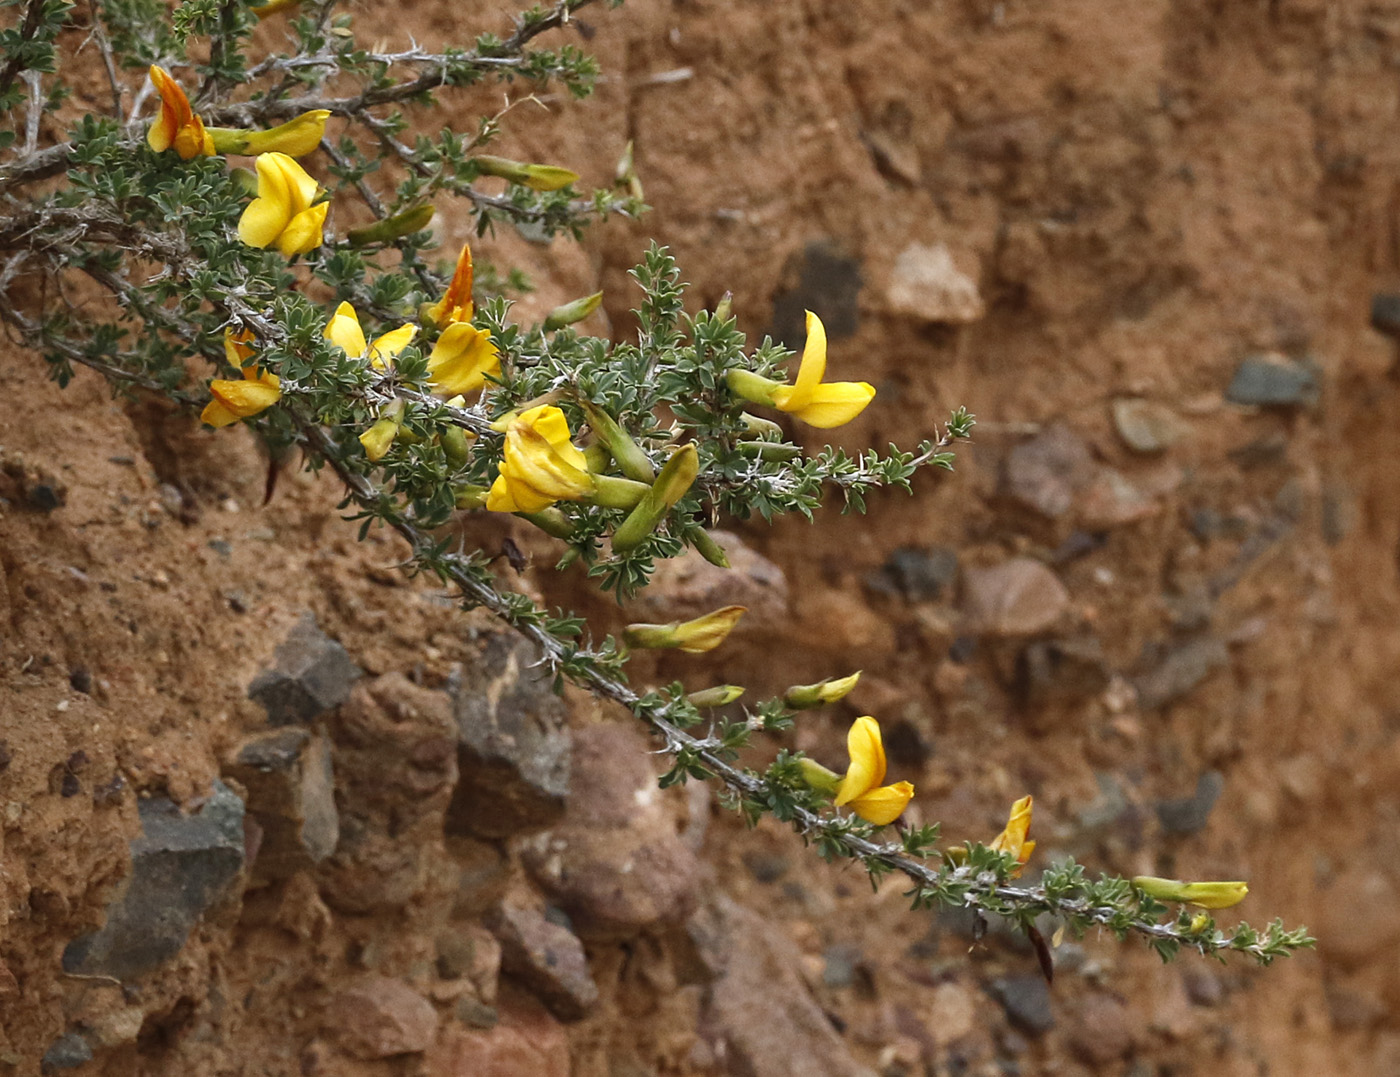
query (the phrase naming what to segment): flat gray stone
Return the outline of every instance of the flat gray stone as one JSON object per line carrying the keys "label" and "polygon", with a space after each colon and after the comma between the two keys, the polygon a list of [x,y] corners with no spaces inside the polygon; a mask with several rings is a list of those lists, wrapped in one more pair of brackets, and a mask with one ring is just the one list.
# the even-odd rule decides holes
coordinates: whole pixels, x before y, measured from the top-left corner
{"label": "flat gray stone", "polygon": [[67,1033],[55,1041],[45,1053],[41,1061],[41,1072],[46,1074],[76,1068],[92,1060],[93,1056],[92,1048],[82,1036],[76,1033]]}
{"label": "flat gray stone", "polygon": [[277,726],[295,723],[308,723],[345,702],[355,681],[363,674],[342,645],[324,634],[311,614],[307,614],[293,629],[286,640],[276,648],[274,666],[258,674],[249,687],[248,695],[267,709],[269,723]]}
{"label": "flat gray stone", "polygon": [[1239,405],[1292,408],[1312,407],[1317,403],[1320,391],[1316,365],[1309,361],[1291,359],[1275,355],[1250,356],[1242,361],[1225,393],[1225,398],[1228,402]]}
{"label": "flat gray stone", "polygon": [[225,772],[247,790],[247,809],[263,831],[252,868],[259,878],[281,879],[319,863],[334,852],[340,833],[329,739],[299,726],[288,726],[252,738],[240,747]]}

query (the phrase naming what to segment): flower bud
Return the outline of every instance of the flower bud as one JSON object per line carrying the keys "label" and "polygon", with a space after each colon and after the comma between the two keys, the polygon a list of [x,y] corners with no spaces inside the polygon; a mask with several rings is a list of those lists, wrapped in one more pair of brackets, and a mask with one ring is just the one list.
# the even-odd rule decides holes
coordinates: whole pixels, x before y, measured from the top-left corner
{"label": "flower bud", "polygon": [[523,163],[491,155],[478,155],[472,158],[479,173],[505,179],[511,183],[522,185],[541,192],[555,191],[577,181],[579,177],[577,173],[555,166]]}
{"label": "flower bud", "polygon": [[676,649],[693,654],[704,653],[714,649],[724,641],[746,611],[746,607],[734,605],[722,608],[689,621],[664,624],[631,624],[624,629],[624,641],[630,646],[639,648]]}
{"label": "flower bud", "polygon": [[740,417],[748,434],[756,438],[765,439],[772,437],[783,438],[784,432],[780,425],[772,421],[744,412]]}
{"label": "flower bud", "polygon": [[784,696],[784,704],[790,708],[797,710],[808,709],[838,701],[846,696],[858,683],[861,673],[858,671],[846,677],[837,679],[827,679],[815,684],[789,687]]}
{"label": "flower bud", "polygon": [[279,126],[263,131],[209,127],[205,128],[212,139],[216,153],[255,156],[265,152],[280,152],[294,158],[311,153],[320,145],[330,111],[322,109],[308,111]]}
{"label": "flower bud", "polygon": [[604,292],[600,291],[591,295],[577,299],[554,308],[547,317],[544,323],[544,331],[554,331],[583,320],[595,311],[601,303]]}
{"label": "flower bud", "polygon": [[366,455],[371,462],[377,462],[386,455],[398,435],[406,404],[404,400],[395,400],[386,407],[377,421],[366,431],[360,435],[358,439],[364,448]]}
{"label": "flower bud", "polygon": [[485,504],[489,491],[486,487],[464,484],[453,488],[455,508],[462,510],[469,510],[482,508]]}
{"label": "flower bud", "polygon": [[424,229],[434,217],[435,207],[430,204],[424,204],[396,215],[384,218],[364,228],[351,230],[346,233],[347,244],[356,248],[376,243],[385,243]]}
{"label": "flower bud", "polygon": [[1130,880],[1132,885],[1149,896],[1163,901],[1182,902],[1208,909],[1222,909],[1231,907],[1242,901],[1249,891],[1244,881],[1185,882],[1178,880],[1138,875]]}
{"label": "flower bud", "polygon": [[731,567],[730,563],[723,549],[710,534],[698,525],[692,525],[685,530],[684,535],[685,540],[708,562],[718,567],[727,569]]}
{"label": "flower bud", "polygon": [[743,687],[735,685],[719,685],[711,688],[690,693],[685,697],[687,701],[697,708],[714,708],[728,705],[738,700],[746,692]]}
{"label": "flower bud", "polygon": [[803,780],[808,787],[823,793],[833,796],[837,794],[842,782],[842,776],[832,771],[806,756],[797,761],[802,773]]}
{"label": "flower bud", "polygon": [[725,322],[731,318],[732,310],[733,295],[732,291],[726,291],[716,305],[712,313],[712,321]]}
{"label": "flower bud", "polygon": [[612,540],[613,552],[621,554],[631,552],[653,533],[667,514],[689,489],[698,475],[698,454],[693,444],[686,444],[672,454],[653,484],[628,517],[615,531]]}
{"label": "flower bud", "polygon": [[439,434],[439,442],[448,461],[455,468],[460,468],[468,462],[469,454],[470,440],[465,430],[455,425],[449,425]]}
{"label": "flower bud", "polygon": [[575,524],[560,510],[552,505],[535,512],[519,513],[521,517],[553,537],[566,540],[571,538],[575,531]]}
{"label": "flower bud", "polygon": [[655,477],[655,472],[648,457],[611,415],[585,398],[580,398],[578,402],[597,438],[607,449],[626,478],[641,482],[651,483]]}
{"label": "flower bud", "polygon": [[726,382],[731,392],[742,399],[756,404],[772,406],[775,392],[784,386],[780,383],[741,368],[731,368],[726,375]]}

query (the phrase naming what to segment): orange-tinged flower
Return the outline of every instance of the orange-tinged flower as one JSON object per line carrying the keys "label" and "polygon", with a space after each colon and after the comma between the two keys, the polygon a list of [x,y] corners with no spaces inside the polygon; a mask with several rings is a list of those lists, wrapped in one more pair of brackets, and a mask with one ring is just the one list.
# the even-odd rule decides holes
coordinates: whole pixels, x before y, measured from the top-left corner
{"label": "orange-tinged flower", "polygon": [[541,405],[519,413],[507,426],[503,456],[498,475],[489,492],[486,507],[489,511],[536,513],[558,500],[578,500],[592,495],[595,487],[593,476],[588,472],[583,451],[573,445],[565,416],[559,408],[551,405]]}
{"label": "orange-tinged flower", "polygon": [[478,329],[466,321],[453,321],[442,333],[429,356],[427,368],[429,380],[434,386],[434,392],[446,397],[469,393],[483,388],[487,375],[498,376],[501,371],[499,354],[489,331]]}
{"label": "orange-tinged flower", "polygon": [[475,313],[472,296],[474,273],[472,257],[469,245],[464,244],[451,281],[442,299],[436,303],[425,305],[421,312],[433,323],[444,328],[459,322],[469,322]]}
{"label": "orange-tinged flower", "polygon": [[1010,873],[1013,879],[1021,874],[1022,866],[1027,862],[1035,847],[1036,842],[1026,840],[1031,823],[1033,798],[1028,794],[1013,803],[1006,828],[990,843],[989,848],[995,851],[1014,855],[1019,866]]}
{"label": "orange-tinged flower", "polygon": [[383,370],[387,368],[388,362],[411,343],[418,329],[408,322],[378,337],[371,343],[367,341],[359,322],[357,313],[349,302],[342,301],[324,330],[324,336],[352,357],[367,358],[375,369]]}
{"label": "orange-tinged flower", "polygon": [[872,717],[862,716],[855,721],[848,732],[849,767],[837,790],[834,803],[838,806],[849,805],[863,819],[878,826],[888,825],[898,818],[914,795],[914,786],[905,780],[888,786],[881,786],[886,774],[886,759],[879,725]]}
{"label": "orange-tinged flower", "polygon": [[185,92],[163,68],[152,64],[149,75],[161,99],[160,113],[150,126],[147,136],[148,145],[156,152],[163,152],[173,145],[180,157],[187,160],[199,155],[213,156],[215,152],[213,140],[205,129],[200,117],[194,114]]}
{"label": "orange-tinged flower", "polygon": [[240,219],[238,229],[240,239],[250,246],[262,249],[274,244],[285,257],[308,253],[321,245],[323,227],[328,207],[327,202],[313,203],[319,192],[318,185],[293,158],[282,152],[267,152],[256,157],[257,181],[257,196],[245,209]]}
{"label": "orange-tinged flower", "polygon": [[772,405],[815,427],[830,428],[842,425],[854,419],[875,396],[875,388],[866,382],[823,382],[826,365],[826,334],[820,319],[810,311],[806,311],[807,336],[795,384],[778,386],[772,393]]}
{"label": "orange-tinged flower", "polygon": [[249,362],[255,352],[249,343],[253,338],[250,332],[226,330],[224,340],[225,355],[229,363],[241,370],[243,380],[213,379],[210,384],[211,400],[201,414],[201,421],[218,429],[259,413],[277,401],[281,394],[279,377],[260,370],[255,363]]}

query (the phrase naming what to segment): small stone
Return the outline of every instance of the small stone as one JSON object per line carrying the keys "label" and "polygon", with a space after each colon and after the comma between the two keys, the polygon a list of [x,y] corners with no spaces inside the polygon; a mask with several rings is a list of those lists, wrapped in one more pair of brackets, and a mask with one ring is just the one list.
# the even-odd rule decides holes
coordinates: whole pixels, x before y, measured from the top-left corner
{"label": "small stone", "polygon": [[487,1030],[494,1028],[499,1023],[499,1012],[496,1007],[488,1005],[470,996],[465,996],[456,1003],[453,1014],[459,1022],[469,1028]]}
{"label": "small stone", "polygon": [[1370,325],[1379,332],[1400,340],[1400,295],[1379,293],[1372,296]]}
{"label": "small stone", "polygon": [[991,988],[992,993],[1001,1004],[1012,1024],[1022,1032],[1033,1037],[1042,1036],[1055,1026],[1048,985],[1040,975],[1027,974],[1006,977],[993,981]]}
{"label": "small stone", "polygon": [[1184,967],[1182,974],[1183,985],[1187,997],[1192,1004],[1199,1007],[1212,1008],[1219,1006],[1224,999],[1224,988],[1219,976],[1211,969],[1196,965]]}
{"label": "small stone", "polygon": [[86,1036],[95,1047],[110,1048],[136,1042],[146,1017],[146,1012],[139,1006],[126,1006],[103,1014],[94,1021],[86,1032]]}
{"label": "small stone", "polygon": [[319,863],[333,853],[339,840],[339,819],[334,796],[335,787],[329,739],[300,727],[287,727],[251,738],[240,747],[226,773],[245,787],[249,812],[263,830],[263,838],[252,868],[260,878],[281,879]]}
{"label": "small stone", "polygon": [[1098,694],[1107,688],[1112,674],[1103,655],[1101,643],[1095,636],[1076,639],[1034,641],[1017,657],[1016,684],[1019,694],[1025,702],[1035,705],[1073,701]]}
{"label": "small stone", "polygon": [[488,924],[501,944],[502,970],[534,993],[557,1019],[568,1022],[582,1020],[598,1001],[598,990],[587,964],[587,958],[580,940],[566,928],[551,922],[535,910],[504,905]]}
{"label": "small stone", "polygon": [[863,957],[860,947],[852,944],[838,944],[827,948],[823,955],[822,981],[825,986],[838,989],[849,988],[855,983],[858,969]]}
{"label": "small stone", "polygon": [[1143,399],[1117,399],[1110,406],[1111,415],[1117,432],[1127,446],[1134,451],[1145,454],[1163,452],[1182,439],[1188,431],[1184,423],[1172,410],[1161,404]]}
{"label": "small stone", "polygon": [[859,259],[846,256],[837,240],[825,239],[808,243],[801,252],[788,260],[782,274],[787,286],[775,297],[772,321],[772,336],[790,348],[798,348],[805,339],[805,311],[819,312],[829,339],[837,339],[853,335],[859,327],[859,294],[863,283]]}
{"label": "small stone", "polygon": [[1197,833],[1205,827],[1210,815],[1224,788],[1224,777],[1220,772],[1212,770],[1202,773],[1198,779],[1195,792],[1191,797],[1160,801],[1156,807],[1158,818],[1164,830],[1169,833],[1183,835]]}
{"label": "small stone", "polygon": [[313,616],[307,614],[293,629],[286,640],[276,648],[274,668],[259,673],[250,686],[248,696],[266,707],[270,724],[279,726],[294,723],[308,723],[345,702],[355,681],[362,674],[342,645],[324,634],[317,625]]}
{"label": "small stone", "polygon": [[963,609],[970,632],[998,636],[1018,636],[1035,634],[1053,626],[1069,606],[1069,594],[1054,572],[1041,563],[1029,558],[1014,558],[999,565],[986,568],[969,568],[964,572]]}
{"label": "small stone", "polygon": [[957,551],[947,547],[905,547],[896,549],[882,567],[871,575],[867,583],[871,590],[899,596],[911,603],[936,601],[942,598],[956,580],[958,569]]}
{"label": "small stone", "polygon": [[1080,523],[1091,531],[1105,531],[1152,517],[1160,511],[1160,503],[1119,472],[1110,468],[1100,468],[1095,478],[1079,492],[1076,501]]}
{"label": "small stone", "polygon": [[91,694],[93,686],[93,679],[90,670],[83,666],[77,666],[70,671],[69,678],[70,686],[76,691],[86,694]]}
{"label": "small stone", "polygon": [[438,937],[436,966],[439,975],[446,979],[465,979],[471,984],[477,998],[487,1004],[495,1002],[503,957],[501,941],[483,925],[473,923],[462,925]]}
{"label": "small stone", "polygon": [[66,973],[129,980],[156,969],[181,951],[192,928],[209,908],[229,895],[240,879],[245,854],[244,803],[231,789],[216,779],[211,797],[196,811],[185,815],[173,801],[163,797],[144,799],[137,806],[143,832],[130,843],[131,873],[123,896],[107,907],[105,926],[68,944],[61,964]]}
{"label": "small stone", "polygon": [[76,1033],[67,1033],[55,1041],[43,1055],[40,1066],[42,1073],[48,1073],[77,1068],[92,1060],[93,1056],[92,1048],[84,1038]]}
{"label": "small stone", "polygon": [[946,244],[940,243],[931,246],[915,243],[905,248],[896,259],[887,293],[888,306],[896,313],[907,315],[928,323],[967,324],[980,320],[985,314],[985,305],[980,295],[976,281],[958,269]]}
{"label": "small stone", "polygon": [[1225,393],[1225,400],[1236,405],[1291,408],[1312,407],[1317,403],[1319,396],[1318,374],[1316,365],[1310,361],[1293,360],[1277,354],[1250,356],[1242,361]]}
{"label": "small stone", "polygon": [[16,453],[5,459],[0,469],[16,489],[18,495],[28,507],[45,513],[53,511],[65,505],[68,491],[65,483],[40,466],[27,464],[22,454]]}
{"label": "small stone", "polygon": [[935,1042],[941,1047],[945,1047],[970,1034],[976,1026],[978,1004],[971,991],[960,983],[948,982],[935,987],[928,1011],[927,1026]]}
{"label": "small stone", "polygon": [[6,741],[0,740],[0,774],[3,774],[11,764],[13,757],[12,751]]}
{"label": "small stone", "polygon": [[1055,519],[1065,515],[1073,505],[1076,493],[1094,479],[1097,468],[1086,445],[1065,426],[1055,425],[1013,447],[1007,456],[1003,472],[1003,483],[1009,497],[1048,518]]}
{"label": "small stone", "polygon": [[489,636],[480,659],[465,671],[452,691],[457,732],[457,761],[460,777],[447,812],[447,833],[497,839],[546,827],[562,817],[570,782],[570,739],[563,700],[554,693],[549,669],[538,662],[538,654],[531,643],[512,634],[499,633]]}
{"label": "small stone", "polygon": [[1347,870],[1335,878],[1323,893],[1314,929],[1320,953],[1326,955],[1326,961],[1348,970],[1374,964],[1392,968],[1394,961],[1389,949],[1400,937],[1400,904],[1395,901],[1396,883],[1385,872],[1362,864]]}
{"label": "small stone", "polygon": [[453,910],[455,916],[469,918],[479,916],[500,901],[510,877],[510,863],[500,846],[494,843],[454,835],[449,840],[448,847],[458,872],[458,883]]}
{"label": "small stone", "polygon": [[1149,671],[1133,679],[1140,707],[1145,710],[1155,710],[1187,695],[1215,671],[1228,665],[1229,657],[1225,644],[1217,638],[1206,636],[1191,641],[1171,651]]}
{"label": "small stone", "polygon": [[1080,1060],[1095,1066],[1103,1066],[1127,1056],[1132,1050],[1134,1043],[1131,1014],[1122,1002],[1103,994],[1092,994],[1087,997],[1078,1009],[1074,1026],[1069,1035],[1069,1048]]}
{"label": "small stone", "polygon": [[787,857],[779,853],[772,853],[756,850],[749,850],[742,854],[743,862],[756,881],[766,884],[776,882],[789,872],[791,864]]}
{"label": "small stone", "polygon": [[424,1051],[432,1044],[438,1028],[438,1015],[430,1003],[401,980],[376,975],[368,977],[334,997],[327,1014],[329,1029],[343,1051],[358,1059],[377,1059]]}

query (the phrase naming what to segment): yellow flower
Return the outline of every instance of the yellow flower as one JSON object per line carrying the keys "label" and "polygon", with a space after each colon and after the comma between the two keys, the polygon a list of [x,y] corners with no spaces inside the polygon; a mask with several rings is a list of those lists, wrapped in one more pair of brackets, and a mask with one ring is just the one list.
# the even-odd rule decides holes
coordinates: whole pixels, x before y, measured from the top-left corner
{"label": "yellow flower", "polygon": [[469,322],[475,313],[472,297],[473,283],[473,262],[469,245],[463,245],[453,277],[443,298],[435,304],[426,304],[422,309],[423,316],[435,325],[445,327],[461,322]]}
{"label": "yellow flower", "polygon": [[477,329],[467,321],[453,321],[442,333],[429,356],[427,370],[435,392],[446,397],[473,392],[484,387],[487,375],[498,376],[501,371],[499,354],[489,331]]}
{"label": "yellow flower", "polygon": [[1007,826],[989,845],[992,850],[1013,855],[1019,865],[1010,873],[1013,879],[1021,874],[1022,867],[1029,859],[1036,845],[1035,841],[1028,841],[1027,837],[1032,818],[1033,797],[1027,795],[1017,800],[1012,806]]}
{"label": "yellow flower", "polygon": [[361,434],[358,439],[365,451],[367,458],[372,462],[377,462],[386,455],[399,433],[406,404],[405,400],[399,399],[390,403],[370,429]]}
{"label": "yellow flower", "polygon": [[772,394],[772,405],[819,429],[837,427],[854,419],[874,397],[875,389],[866,382],[823,382],[826,364],[826,337],[824,327],[816,314],[806,311],[807,336],[795,385],[780,385]]}
{"label": "yellow flower", "polygon": [[280,152],[297,158],[310,153],[320,145],[330,110],[318,109],[305,112],[285,123],[265,131],[253,131],[241,129],[209,128],[208,132],[213,141],[214,150],[220,153],[256,156],[268,152]]}
{"label": "yellow flower", "polygon": [[1240,903],[1248,893],[1247,883],[1240,881],[1185,882],[1177,880],[1145,876],[1138,876],[1131,879],[1132,885],[1150,896],[1159,900],[1188,903],[1198,907],[1214,910],[1228,908]]}
{"label": "yellow flower", "polygon": [[254,338],[246,331],[234,332],[226,329],[224,340],[225,354],[229,364],[242,370],[243,380],[213,379],[210,384],[211,400],[201,413],[201,421],[218,429],[261,412],[278,400],[281,394],[280,381],[276,375],[259,370],[255,363],[249,363],[254,351],[247,343]]}
{"label": "yellow flower", "polygon": [[711,612],[689,621],[664,624],[637,623],[626,626],[623,639],[629,646],[659,649],[677,649],[690,654],[705,653],[718,647],[728,636],[747,611],[745,606],[731,605]]}
{"label": "yellow flower", "polygon": [[319,191],[316,182],[290,156],[280,152],[268,152],[256,157],[258,195],[245,209],[240,219],[238,229],[240,240],[252,247],[265,248],[275,243],[284,257],[307,253],[321,245],[323,226],[329,203],[312,204]]}
{"label": "yellow flower", "polygon": [[566,418],[560,409],[551,405],[541,405],[520,413],[508,424],[499,474],[489,492],[486,507],[490,511],[535,513],[559,500],[576,500],[588,497],[594,490],[594,479],[587,469],[583,451],[572,444]]}
{"label": "yellow flower", "polygon": [[411,343],[417,331],[416,327],[407,323],[376,338],[372,343],[368,343],[359,322],[357,314],[351,303],[342,301],[324,330],[324,336],[354,358],[367,358],[375,369],[384,370],[387,366],[387,360],[391,359]]}
{"label": "yellow flower", "polygon": [[173,145],[180,157],[187,160],[199,155],[212,156],[215,152],[213,141],[199,117],[193,112],[185,92],[162,67],[152,65],[148,71],[161,99],[160,113],[148,130],[147,141],[152,150],[161,153]]}
{"label": "yellow flower", "polygon": [[872,717],[864,716],[857,719],[848,732],[849,767],[837,790],[834,803],[838,806],[849,805],[863,819],[878,826],[888,825],[898,818],[914,795],[914,786],[906,780],[886,787],[880,785],[886,775],[886,759],[879,725]]}
{"label": "yellow flower", "polygon": [[784,694],[784,704],[793,709],[808,709],[839,701],[855,688],[862,673],[858,671],[846,677],[837,679],[829,678],[814,684],[790,686]]}

